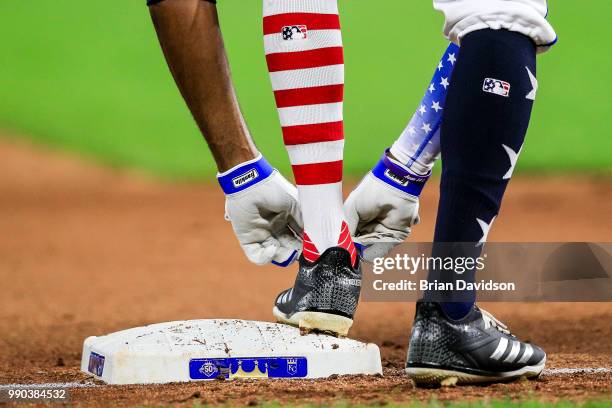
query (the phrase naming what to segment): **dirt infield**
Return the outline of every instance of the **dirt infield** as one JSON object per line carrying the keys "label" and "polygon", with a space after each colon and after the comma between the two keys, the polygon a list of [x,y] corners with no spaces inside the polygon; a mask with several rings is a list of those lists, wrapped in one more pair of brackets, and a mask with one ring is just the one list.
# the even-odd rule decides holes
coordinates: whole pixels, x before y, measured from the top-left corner
{"label": "dirt infield", "polygon": [[[216,185],[174,185],[151,181],[140,175],[99,168],[74,159],[14,142],[0,142],[0,282],[0,384],[25,383],[80,382],[88,378],[78,370],[83,338],[138,325],[171,320],[220,317],[269,320],[272,302],[278,291],[289,286],[294,278],[293,270],[251,266],[244,258],[223,215],[223,197]],[[351,336],[380,344],[385,368],[385,378],[350,377],[324,381],[219,382],[152,386],[75,388],[71,392],[72,400],[87,405],[141,405],[147,403],[219,403],[254,404],[264,401],[311,402],[353,401],[366,403],[459,398],[567,398],[579,400],[612,395],[612,373],[551,372],[539,380],[486,387],[470,387],[429,390],[418,389],[401,373],[413,310],[410,304],[362,303]],[[612,228],[612,179],[519,179],[514,180],[489,240],[504,241],[610,241]],[[612,367],[612,304],[566,304],[490,304],[485,307],[511,325],[514,332],[543,346],[549,354],[550,368]],[[422,199],[422,225],[415,229],[414,240],[431,240],[437,198],[434,180]]]}

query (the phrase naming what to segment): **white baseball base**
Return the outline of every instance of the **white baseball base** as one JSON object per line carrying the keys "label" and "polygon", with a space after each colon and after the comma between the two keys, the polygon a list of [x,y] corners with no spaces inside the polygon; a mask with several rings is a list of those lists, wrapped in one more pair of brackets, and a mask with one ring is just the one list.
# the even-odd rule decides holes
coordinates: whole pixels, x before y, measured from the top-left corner
{"label": "white baseball base", "polygon": [[98,337],[94,336],[87,338],[84,343],[81,370],[109,384],[154,384],[218,379],[257,378],[308,379],[325,378],[331,375],[364,374],[369,375],[382,374],[382,370],[379,347],[375,345],[319,334],[300,335],[298,328],[280,324],[240,320],[220,320],[216,319],[168,322],[130,329]]}

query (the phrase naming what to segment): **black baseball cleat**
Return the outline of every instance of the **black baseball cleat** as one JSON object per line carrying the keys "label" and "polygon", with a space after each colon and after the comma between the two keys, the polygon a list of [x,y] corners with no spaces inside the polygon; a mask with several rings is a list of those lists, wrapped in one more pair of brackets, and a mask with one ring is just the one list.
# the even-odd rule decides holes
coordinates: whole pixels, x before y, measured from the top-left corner
{"label": "black baseball cleat", "polygon": [[444,313],[439,304],[420,301],[417,305],[415,319],[412,330],[405,371],[419,385],[445,385],[483,383],[508,381],[522,377],[531,378],[538,377],[544,368],[547,354],[539,347],[519,340],[511,334],[507,327],[487,312],[475,306],[465,318],[458,320],[449,319]]}
{"label": "black baseball cleat", "polygon": [[340,336],[346,336],[353,322],[353,317],[357,307],[360,295],[362,274],[359,265],[354,268],[351,263],[351,257],[348,251],[339,247],[334,247],[326,250],[317,261],[312,263],[306,260],[301,256],[299,260],[299,268],[294,287],[280,293],[276,300],[273,313],[279,322],[297,326],[304,333],[315,331],[325,332]]}

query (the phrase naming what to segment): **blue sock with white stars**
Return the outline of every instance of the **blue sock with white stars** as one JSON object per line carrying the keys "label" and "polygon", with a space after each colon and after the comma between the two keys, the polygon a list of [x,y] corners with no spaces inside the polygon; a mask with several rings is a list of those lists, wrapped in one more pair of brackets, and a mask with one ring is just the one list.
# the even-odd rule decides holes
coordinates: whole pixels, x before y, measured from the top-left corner
{"label": "blue sock with white stars", "polygon": [[440,61],[428,86],[424,96],[408,124],[400,136],[390,148],[391,155],[409,170],[418,175],[425,175],[429,174],[440,154],[440,125],[442,120],[447,92],[451,82],[454,65],[459,52],[459,47],[451,43],[447,48]]}
{"label": "blue sock with white stars", "polygon": [[[452,81],[448,90],[440,132],[440,143],[442,159],[442,174],[440,188],[440,198],[435,231],[433,255],[442,257],[479,256],[490,229],[498,214],[503,196],[524,142],[537,89],[536,70],[536,48],[531,39],[521,34],[504,30],[485,29],[468,34],[462,41],[460,52],[455,63]],[[449,318],[458,319],[466,315],[472,309],[475,297],[474,293],[463,294],[456,299],[452,293],[440,304]],[[440,271],[431,271],[429,280],[451,281],[457,274]],[[460,276],[464,280],[474,280],[474,270]],[[470,243],[457,245],[447,243]]]}

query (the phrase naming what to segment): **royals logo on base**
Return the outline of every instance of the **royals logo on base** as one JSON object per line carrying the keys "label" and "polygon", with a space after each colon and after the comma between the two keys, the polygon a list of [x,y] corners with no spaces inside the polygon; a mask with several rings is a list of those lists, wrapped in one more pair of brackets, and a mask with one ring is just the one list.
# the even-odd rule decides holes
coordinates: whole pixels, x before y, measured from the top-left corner
{"label": "royals logo on base", "polygon": [[296,375],[298,371],[298,359],[292,358],[288,358],[286,362],[287,369],[287,373],[292,376]]}

